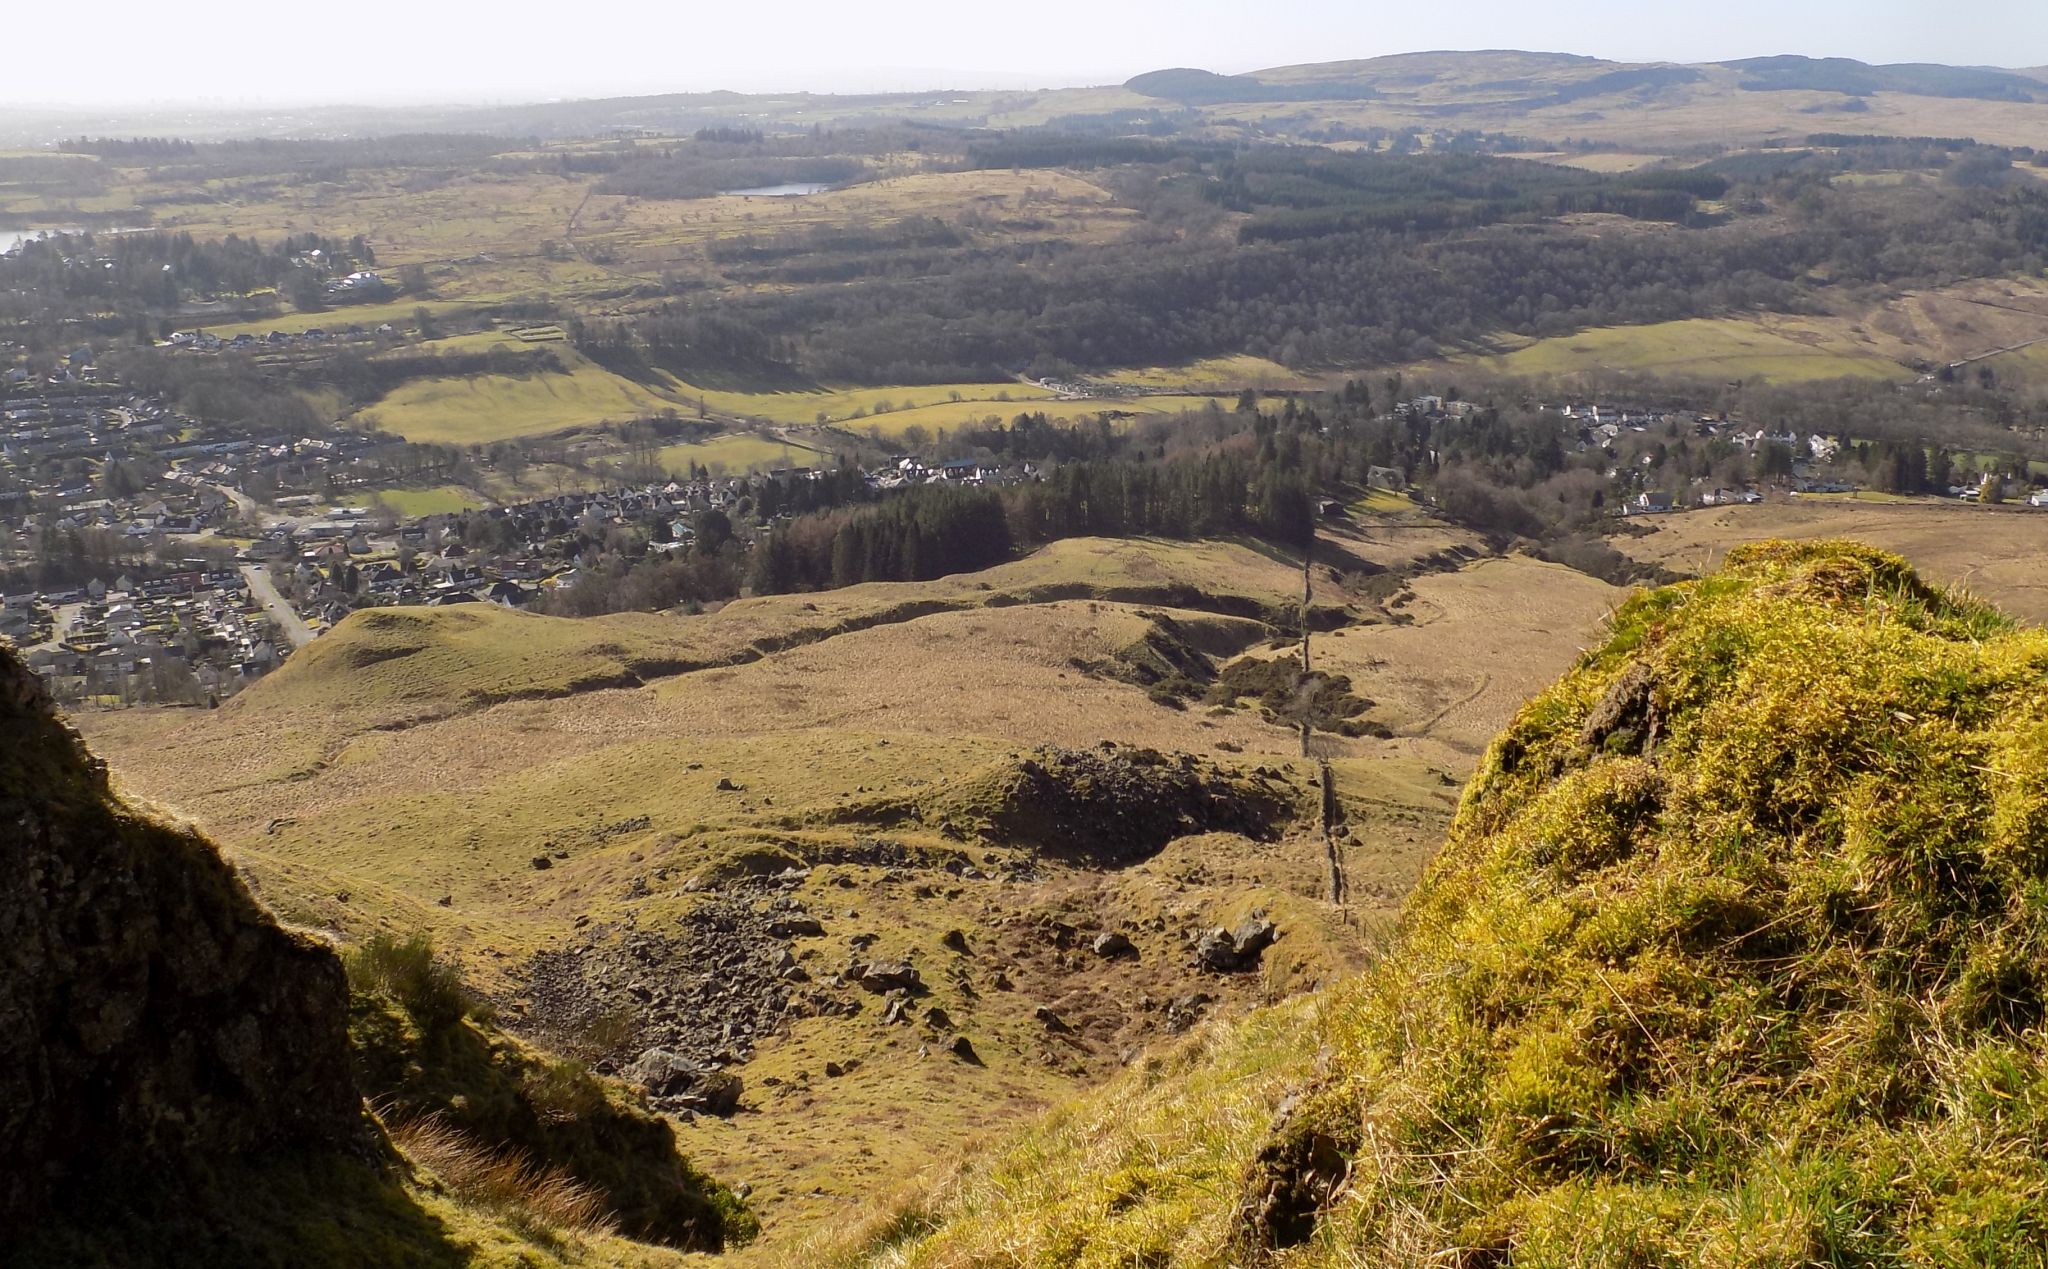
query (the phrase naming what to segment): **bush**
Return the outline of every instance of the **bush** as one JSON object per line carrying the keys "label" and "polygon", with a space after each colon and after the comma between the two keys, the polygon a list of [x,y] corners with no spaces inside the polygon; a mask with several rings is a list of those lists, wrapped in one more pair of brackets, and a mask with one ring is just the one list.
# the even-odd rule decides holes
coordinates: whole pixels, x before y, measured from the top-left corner
{"label": "bush", "polygon": [[475,1004],[456,969],[437,958],[430,937],[417,933],[403,937],[381,931],[344,955],[344,964],[351,987],[355,992],[382,993],[401,1005],[424,1030],[437,1031],[453,1026],[470,1013]]}

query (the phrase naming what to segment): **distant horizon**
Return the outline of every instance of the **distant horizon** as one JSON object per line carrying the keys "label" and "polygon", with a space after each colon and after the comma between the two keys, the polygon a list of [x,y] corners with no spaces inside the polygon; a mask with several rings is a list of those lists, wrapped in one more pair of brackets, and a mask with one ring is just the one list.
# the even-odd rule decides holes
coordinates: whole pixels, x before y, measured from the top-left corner
{"label": "distant horizon", "polygon": [[[1196,69],[1229,76],[1246,76],[1306,66],[1390,60],[1407,57],[1513,55],[1573,58],[1622,65],[1714,66],[1761,58],[1785,56],[1863,61],[1837,54],[1769,52],[1699,60],[1613,58],[1561,49],[1495,47],[1475,48],[1418,48],[1398,52],[1263,64],[1236,69],[1180,63],[1146,67],[1114,79],[1080,81],[1046,80],[997,72],[995,78],[1011,82],[961,82],[942,79],[906,80],[895,86],[827,87],[787,84],[777,87],[617,87],[606,91],[505,93],[467,97],[316,98],[202,97],[84,101],[0,99],[0,111],[76,116],[96,114],[170,111],[228,113],[267,109],[285,111],[397,111],[423,109],[488,109],[662,97],[732,95],[751,97],[798,95],[825,97],[881,96],[946,92],[1041,92],[1118,88],[1140,75],[1166,69]],[[2048,73],[2048,65],[1924,62],[1864,62],[1874,66],[1922,64],[2026,74]],[[902,68],[903,76],[926,73],[936,77],[951,73],[940,69]]]}
{"label": "distant horizon", "polygon": [[1538,9],[1515,0],[1450,0],[1424,9],[1350,0],[1175,0],[1128,0],[1112,6],[1081,0],[1042,0],[1026,18],[964,11],[941,0],[901,0],[859,11],[829,0],[783,0],[769,19],[713,6],[656,6],[644,0],[586,0],[569,15],[542,0],[501,0],[486,22],[432,0],[357,0],[343,25],[316,38],[257,25],[202,22],[152,0],[103,0],[76,38],[54,39],[9,66],[0,106],[46,112],[497,106],[702,92],[851,94],[934,91],[1031,91],[1114,86],[1149,70],[1185,66],[1236,74],[1293,65],[1430,52],[1557,50],[1613,62],[1703,64],[1779,54],[2021,70],[2048,66],[2048,8],[2034,0],[1951,0],[1938,11],[1922,0],[1725,0],[1705,10],[1646,10],[1632,0],[1572,0]]}

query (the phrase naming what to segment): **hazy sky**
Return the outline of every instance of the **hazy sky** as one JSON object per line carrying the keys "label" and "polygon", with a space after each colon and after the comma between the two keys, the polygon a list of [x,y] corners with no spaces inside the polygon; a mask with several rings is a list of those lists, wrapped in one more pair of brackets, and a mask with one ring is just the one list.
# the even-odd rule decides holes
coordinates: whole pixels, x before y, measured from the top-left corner
{"label": "hazy sky", "polygon": [[1185,64],[1223,71],[1431,49],[1518,48],[1584,53],[1622,60],[1704,61],[1781,52],[2006,66],[2048,65],[2048,0],[1322,0],[1032,0],[1003,4],[950,0],[550,0],[360,0],[312,6],[179,5],[156,0],[98,0],[74,14],[25,7],[0,35],[0,101],[12,103],[498,101],[724,88],[841,90],[1113,84],[1144,70]]}

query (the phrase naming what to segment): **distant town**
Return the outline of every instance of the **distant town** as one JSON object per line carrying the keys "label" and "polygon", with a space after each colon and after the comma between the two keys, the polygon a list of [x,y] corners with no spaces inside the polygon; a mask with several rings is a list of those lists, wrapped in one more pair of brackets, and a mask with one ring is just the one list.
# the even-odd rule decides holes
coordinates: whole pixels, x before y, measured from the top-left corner
{"label": "distant town", "polygon": [[[269,434],[211,439],[157,398],[105,380],[83,347],[50,374],[8,371],[0,423],[0,562],[34,560],[0,598],[0,635],[13,639],[58,700],[108,707],[151,702],[217,703],[270,671],[354,610],[367,607],[483,603],[521,609],[574,589],[592,543],[631,533],[651,556],[689,547],[704,513],[719,512],[741,537],[789,515],[787,495],[769,493],[852,472],[827,466],[649,480],[429,515],[401,516],[377,497],[404,476],[390,438],[336,426],[314,435]],[[1605,474],[1618,495],[1608,514],[1631,516],[1804,495],[1853,494],[1863,487],[1845,458],[1848,439],[1765,429],[1701,413],[1579,402],[1548,407],[1567,446],[1616,456]],[[903,454],[856,471],[874,495],[929,484],[1006,485],[1040,478],[1037,462]],[[1655,445],[1679,438],[1716,443],[1770,480],[1688,479],[1681,488],[1655,487]],[[1973,473],[1940,487],[1952,498],[2048,505],[2048,493],[2004,474]],[[1477,414],[1478,404],[1425,394],[1397,402],[1388,417],[1437,419]],[[270,345],[376,337],[373,331],[234,337]],[[1367,484],[1415,498],[1413,472],[1372,467]],[[216,336],[171,335],[170,345],[208,350]]]}

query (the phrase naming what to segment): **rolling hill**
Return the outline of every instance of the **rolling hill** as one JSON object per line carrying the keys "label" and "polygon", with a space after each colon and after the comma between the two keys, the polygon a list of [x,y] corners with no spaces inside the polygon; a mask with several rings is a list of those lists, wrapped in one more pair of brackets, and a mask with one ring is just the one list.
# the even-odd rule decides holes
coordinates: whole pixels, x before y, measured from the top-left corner
{"label": "rolling hill", "polygon": [[1911,136],[1970,136],[1986,142],[2032,146],[2048,117],[2048,93],[2032,72],[1912,64],[1874,66],[1848,59],[1778,56],[1694,65],[1620,63],[1567,54],[1488,50],[1427,52],[1279,67],[1228,77],[1187,69],[1148,73],[1126,82],[1124,92],[1201,110],[1218,123],[1250,117],[1275,130],[1353,127],[1497,130],[1559,142],[1567,137],[1660,154],[1706,143],[1738,144],[1823,131],[1829,115],[1854,117],[1856,132]]}
{"label": "rolling hill", "polygon": [[[1621,63],[1571,54],[1503,50],[1423,52],[1287,66],[1228,76],[1191,67],[1149,71],[1116,86],[1025,91],[954,90],[871,95],[691,93],[510,105],[395,108],[331,107],[254,114],[226,109],[182,111],[178,131],[197,138],[225,135],[392,134],[418,131],[480,132],[511,137],[585,137],[624,127],[682,133],[743,117],[765,124],[858,126],[897,121],[965,127],[1026,127],[1172,105],[1199,111],[1217,128],[1237,130],[1254,120],[1269,128],[1323,129],[1331,125],[1501,128],[1554,141],[1568,136],[1659,148],[1812,133],[1816,120],[1852,101],[1859,130],[1909,136],[1969,136],[2004,144],[2033,144],[2042,137],[2043,71],[1920,64],[1872,65],[1848,59],[1780,55],[1694,65]],[[14,110],[0,111],[0,143],[34,143],[58,135],[147,133],[163,123],[146,112]]]}

